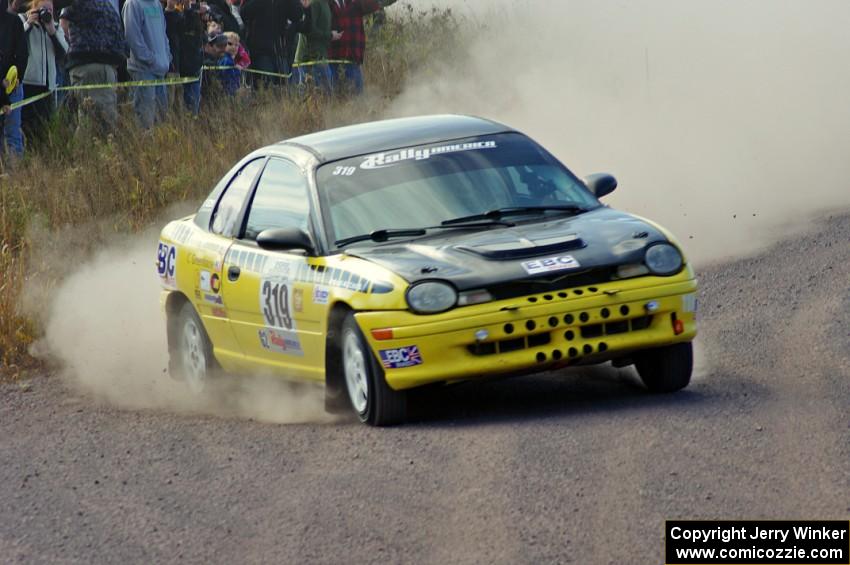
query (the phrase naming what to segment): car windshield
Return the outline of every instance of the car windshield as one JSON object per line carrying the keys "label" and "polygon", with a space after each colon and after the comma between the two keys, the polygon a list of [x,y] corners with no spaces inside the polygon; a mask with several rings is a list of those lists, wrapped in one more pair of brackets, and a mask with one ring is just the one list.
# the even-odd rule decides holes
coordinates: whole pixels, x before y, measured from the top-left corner
{"label": "car windshield", "polygon": [[[550,213],[576,213],[599,206],[598,201],[574,175],[540,146],[522,134],[509,133],[456,140],[357,157],[325,164],[317,170],[317,183],[325,214],[326,227],[331,241],[339,241],[380,230],[412,229],[438,225],[498,210],[510,210],[512,221],[520,221],[524,212],[515,208],[528,208],[528,216],[544,217]],[[502,214],[490,214],[494,219]]]}

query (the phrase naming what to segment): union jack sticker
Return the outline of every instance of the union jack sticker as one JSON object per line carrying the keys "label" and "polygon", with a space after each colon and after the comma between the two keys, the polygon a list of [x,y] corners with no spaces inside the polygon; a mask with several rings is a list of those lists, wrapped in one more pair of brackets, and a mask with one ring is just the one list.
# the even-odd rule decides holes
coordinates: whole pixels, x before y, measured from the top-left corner
{"label": "union jack sticker", "polygon": [[423,360],[417,345],[413,345],[396,349],[381,350],[379,353],[383,367],[387,369],[405,368],[417,365],[423,364]]}

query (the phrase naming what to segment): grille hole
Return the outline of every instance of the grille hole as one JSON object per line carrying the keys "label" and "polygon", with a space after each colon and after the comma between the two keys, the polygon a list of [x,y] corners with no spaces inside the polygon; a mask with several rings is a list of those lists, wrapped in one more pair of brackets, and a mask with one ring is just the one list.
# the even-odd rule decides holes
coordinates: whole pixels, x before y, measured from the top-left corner
{"label": "grille hole", "polygon": [[547,345],[551,342],[551,336],[549,332],[528,336],[528,348],[537,347]]}
{"label": "grille hole", "polygon": [[607,319],[610,315],[610,310],[607,308],[603,308],[600,313],[603,319]]}
{"label": "grille hole", "polygon": [[557,361],[558,359],[559,361],[562,357],[562,352],[559,350],[554,350],[552,353],[552,358]]}
{"label": "grille hole", "polygon": [[513,324],[507,323],[509,324],[505,324],[504,328],[504,332],[507,334],[511,334],[514,332],[514,328]]}
{"label": "grille hole", "polygon": [[578,354],[578,352],[576,348],[572,347],[568,349],[568,356],[572,358],[577,356]]}
{"label": "grille hole", "polygon": [[582,295],[583,293],[583,291],[579,289],[572,291],[577,295]]}
{"label": "grille hole", "polygon": [[514,351],[521,350],[525,348],[525,341],[522,337],[509,340],[504,340],[499,342],[499,349],[500,353],[504,353]]}
{"label": "grille hole", "polygon": [[590,287],[589,286],[588,291],[592,292],[596,292],[599,290],[595,287]]}
{"label": "grille hole", "polygon": [[620,307],[620,313],[624,316],[628,315],[630,311],[629,307],[626,305],[624,305]]}
{"label": "grille hole", "polygon": [[564,336],[566,340],[570,341],[574,339],[575,335],[573,331],[571,330],[569,330],[565,332]]}
{"label": "grille hole", "polygon": [[527,300],[532,303],[533,303],[537,302],[537,298],[535,297],[531,297]]}
{"label": "grille hole", "polygon": [[554,328],[555,327],[558,325],[558,318],[554,316],[553,316],[549,318],[548,322],[550,326]]}
{"label": "grille hole", "polygon": [[572,314],[566,314],[564,317],[564,323],[568,325],[573,323],[574,322],[574,318]]}
{"label": "grille hole", "polygon": [[557,294],[559,298],[563,298],[561,299],[567,298],[568,294],[564,292],[560,292]]}
{"label": "grille hole", "polygon": [[541,352],[539,352],[538,354],[537,352],[536,358],[537,362],[541,363],[545,361],[546,360],[546,356],[545,353]]}
{"label": "grille hole", "polygon": [[607,351],[608,347],[606,343],[603,342],[599,344],[598,348],[599,352],[603,352]]}
{"label": "grille hole", "polygon": [[586,322],[589,320],[589,316],[588,313],[584,312],[582,312],[579,317],[580,321],[582,322]]}
{"label": "grille hole", "polygon": [[528,320],[525,325],[527,329],[527,330],[531,331],[535,329],[536,327],[536,323],[532,320]]}
{"label": "grille hole", "polygon": [[602,324],[592,324],[592,325],[581,326],[581,336],[586,339],[591,338],[602,337],[604,328]]}
{"label": "grille hole", "polygon": [[549,301],[553,299],[553,296],[549,294],[547,294],[542,297],[546,300]]}
{"label": "grille hole", "polygon": [[593,352],[593,349],[591,345],[589,344],[585,344],[583,347],[583,351],[585,354],[589,354]]}

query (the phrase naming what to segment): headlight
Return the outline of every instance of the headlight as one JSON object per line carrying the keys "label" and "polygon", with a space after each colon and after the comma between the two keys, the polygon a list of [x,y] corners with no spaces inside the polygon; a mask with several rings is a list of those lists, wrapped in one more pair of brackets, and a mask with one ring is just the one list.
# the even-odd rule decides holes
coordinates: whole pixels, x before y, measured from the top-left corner
{"label": "headlight", "polygon": [[455,288],[447,283],[435,281],[425,281],[411,286],[407,291],[406,297],[408,304],[413,311],[420,313],[429,314],[442,312],[455,306],[458,298],[458,294]]}
{"label": "headlight", "polygon": [[653,274],[662,276],[666,276],[674,274],[681,270],[683,263],[682,255],[676,247],[667,243],[658,243],[647,248],[644,261],[646,265]]}

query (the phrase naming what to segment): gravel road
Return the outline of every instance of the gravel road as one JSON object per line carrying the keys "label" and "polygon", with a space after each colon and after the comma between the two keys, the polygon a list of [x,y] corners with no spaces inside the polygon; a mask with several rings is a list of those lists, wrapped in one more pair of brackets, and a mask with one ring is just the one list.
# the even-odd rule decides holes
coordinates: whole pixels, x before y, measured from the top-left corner
{"label": "gravel road", "polygon": [[276,425],[233,419],[117,410],[68,391],[57,377],[0,385],[0,562],[125,563],[403,563],[663,563],[663,521],[675,519],[848,519],[850,505],[850,216],[833,216],[813,229],[755,257],[701,269],[700,369],[693,384],[683,392],[666,397],[644,394],[632,370],[607,367],[456,387],[433,395],[429,412],[409,426],[373,430],[356,423]]}

